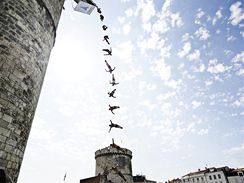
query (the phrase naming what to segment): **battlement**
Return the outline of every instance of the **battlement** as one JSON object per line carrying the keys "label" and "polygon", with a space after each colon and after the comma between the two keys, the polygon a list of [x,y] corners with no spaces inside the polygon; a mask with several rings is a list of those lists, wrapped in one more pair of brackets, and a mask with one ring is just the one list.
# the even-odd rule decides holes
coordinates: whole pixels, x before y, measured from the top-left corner
{"label": "battlement", "polygon": [[128,158],[132,158],[132,151],[128,150],[130,149],[123,148],[119,149],[109,146],[108,147],[98,150],[95,152],[95,160],[98,157],[106,155],[124,155],[130,157]]}

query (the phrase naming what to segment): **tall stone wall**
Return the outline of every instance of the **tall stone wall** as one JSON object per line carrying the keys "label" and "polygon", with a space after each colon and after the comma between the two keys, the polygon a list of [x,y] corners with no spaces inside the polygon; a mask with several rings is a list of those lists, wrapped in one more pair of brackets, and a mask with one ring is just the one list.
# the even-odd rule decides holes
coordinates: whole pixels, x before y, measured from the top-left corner
{"label": "tall stone wall", "polygon": [[117,166],[119,171],[121,172],[126,179],[126,183],[133,183],[132,166],[131,162],[132,156],[132,152],[126,148],[122,148],[119,150],[110,146],[96,151],[95,153],[96,165],[96,176],[104,174],[107,169],[109,173],[108,172],[107,179],[115,183],[123,183],[125,182],[122,177],[117,174],[116,172],[112,171],[111,172],[112,167],[116,167]]}
{"label": "tall stone wall", "polygon": [[41,89],[49,58],[51,50],[54,45],[57,27],[64,1],[65,0],[0,0],[0,169],[4,169],[8,182],[17,182],[17,180],[28,138]]}

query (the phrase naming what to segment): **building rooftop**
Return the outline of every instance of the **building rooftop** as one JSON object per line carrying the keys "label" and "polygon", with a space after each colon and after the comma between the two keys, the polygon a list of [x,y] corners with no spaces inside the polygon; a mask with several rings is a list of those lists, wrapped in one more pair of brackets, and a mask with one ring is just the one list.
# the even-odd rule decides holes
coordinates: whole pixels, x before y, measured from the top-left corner
{"label": "building rooftop", "polygon": [[80,180],[80,183],[100,183],[104,182],[104,176],[100,175],[92,177],[91,177],[84,179]]}
{"label": "building rooftop", "polygon": [[135,175],[137,176],[133,176],[133,182],[138,183],[156,183],[156,181],[148,180],[147,180],[145,175]]}
{"label": "building rooftop", "polygon": [[207,167],[203,170],[197,169],[199,170],[195,172],[191,172],[181,177],[184,178],[190,176],[192,176],[206,173],[213,172],[222,171],[228,176],[232,176],[237,174],[237,172],[242,171],[240,172],[244,172],[244,168],[240,168],[236,169],[227,167],[229,166],[226,166],[222,167],[218,167],[220,168],[213,167],[207,168]]}

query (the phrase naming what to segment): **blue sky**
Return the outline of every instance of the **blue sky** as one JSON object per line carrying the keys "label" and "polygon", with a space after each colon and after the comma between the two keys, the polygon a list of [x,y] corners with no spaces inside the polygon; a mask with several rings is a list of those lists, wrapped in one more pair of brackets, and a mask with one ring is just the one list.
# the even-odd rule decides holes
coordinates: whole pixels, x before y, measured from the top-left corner
{"label": "blue sky", "polygon": [[[144,174],[150,179],[163,182],[169,179],[175,178],[200,168],[215,166],[244,167],[244,107],[244,70],[243,66],[244,60],[244,3],[240,1],[181,0],[117,0],[95,1],[101,7],[105,18],[104,23],[109,27],[106,32],[109,36],[113,51],[113,57],[104,57],[101,50],[108,47],[102,40],[104,33],[101,28],[102,24],[95,10],[90,16],[73,11],[72,7],[75,3],[67,0],[59,24],[55,46],[52,52],[47,72],[35,117],[19,179],[19,183],[46,182],[54,183],[62,181],[64,173],[67,172],[67,182],[77,182],[81,179],[94,176],[95,168],[94,152],[98,149],[108,146],[113,138],[118,145],[131,149],[133,153],[133,174]],[[117,99],[108,99],[107,92],[112,89],[109,85],[110,75],[104,71],[105,67],[104,58],[116,67],[115,76],[120,83],[116,90]],[[123,130],[113,130],[109,135],[108,128],[110,119],[123,126]],[[116,115],[112,115],[108,110],[108,104],[120,105],[121,109],[116,110]]]}

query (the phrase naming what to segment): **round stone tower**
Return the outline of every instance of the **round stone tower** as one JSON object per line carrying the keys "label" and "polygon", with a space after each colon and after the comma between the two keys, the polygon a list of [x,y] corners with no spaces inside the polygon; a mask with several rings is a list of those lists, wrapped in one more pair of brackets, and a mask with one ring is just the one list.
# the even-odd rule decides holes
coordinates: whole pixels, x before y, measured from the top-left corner
{"label": "round stone tower", "polygon": [[107,179],[109,182],[109,180],[113,182],[114,183],[133,183],[132,166],[131,161],[132,157],[132,153],[129,149],[113,147],[111,145],[107,147],[96,151],[95,153],[96,165],[96,175],[107,175]]}
{"label": "round stone tower", "polygon": [[0,0],[0,87],[0,170],[5,172],[7,182],[15,183],[17,180],[24,153],[31,126],[45,74],[51,50],[55,41],[56,30],[64,2],[64,0]]}

